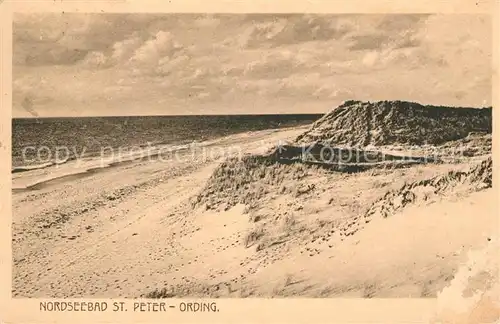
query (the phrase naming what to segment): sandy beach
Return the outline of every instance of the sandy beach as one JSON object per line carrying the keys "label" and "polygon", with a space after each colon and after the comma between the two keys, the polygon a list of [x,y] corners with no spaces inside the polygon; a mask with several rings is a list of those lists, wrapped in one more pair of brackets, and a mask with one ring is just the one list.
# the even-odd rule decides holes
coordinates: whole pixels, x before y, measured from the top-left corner
{"label": "sandy beach", "polygon": [[[183,210],[189,197],[204,184],[221,158],[216,152],[196,157],[179,155],[179,159],[140,161],[124,161],[113,166],[101,168],[94,172],[84,172],[103,165],[99,159],[84,162],[72,161],[62,165],[13,174],[13,214],[14,296],[32,297],[43,296],[136,296],[167,283],[184,283],[184,278],[193,278],[193,273],[185,270],[189,268],[196,273],[203,267],[202,276],[197,280],[204,280],[220,269],[209,261],[217,254],[216,250],[229,242],[242,228],[234,228],[228,222],[227,233],[213,234],[213,246],[207,245],[200,249],[201,242],[190,240],[202,226],[196,216]],[[271,145],[280,138],[296,134],[299,130],[278,132],[268,131],[233,136],[216,141],[219,147],[241,144],[248,152],[262,149],[263,145]],[[204,229],[202,233],[212,234],[210,229]]]}
{"label": "sandy beach", "polygon": [[[283,185],[315,186],[314,195],[296,187],[293,192],[264,197],[258,212],[249,212],[243,204],[212,209],[206,206],[193,207],[192,199],[205,185],[215,170],[228,156],[213,154],[193,156],[188,149],[172,160],[129,159],[100,168],[102,161],[70,161],[64,164],[13,174],[13,297],[170,297],[179,296],[246,297],[258,296],[273,297],[296,296],[321,297],[434,297],[453,279],[454,274],[467,259],[466,253],[469,249],[483,247],[491,240],[497,227],[496,204],[492,188],[469,194],[464,192],[465,184],[454,186],[452,191],[395,211],[389,218],[378,217],[360,218],[361,214],[389,191],[398,189],[405,183],[434,177],[461,167],[457,165],[425,165],[393,170],[331,175],[318,170],[304,180],[284,179]],[[291,140],[305,131],[304,126],[293,129],[264,131],[234,135],[200,145],[207,147],[227,148],[238,147],[244,154],[264,152],[281,141]],[[268,217],[264,230],[257,220]]]}

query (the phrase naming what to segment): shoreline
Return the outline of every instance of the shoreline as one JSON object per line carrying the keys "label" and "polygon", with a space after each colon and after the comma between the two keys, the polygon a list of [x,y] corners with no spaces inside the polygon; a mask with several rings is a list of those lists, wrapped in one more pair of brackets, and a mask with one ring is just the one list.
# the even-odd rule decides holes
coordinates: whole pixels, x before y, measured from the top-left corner
{"label": "shoreline", "polygon": [[[124,154],[117,157],[97,155],[69,159],[60,163],[52,162],[45,163],[33,166],[19,166],[12,169],[13,185],[13,191],[20,192],[29,191],[31,187],[45,183],[54,180],[75,175],[103,171],[108,168],[111,168],[144,160],[149,160],[157,158],[164,154],[174,154],[191,149],[194,143],[198,148],[210,147],[219,143],[223,146],[225,142],[253,136],[260,136],[277,132],[299,132],[309,126],[302,126],[300,127],[292,127],[281,129],[272,129],[260,131],[246,132],[230,135],[199,142],[194,141],[189,144],[176,144],[153,146],[146,149],[128,154]],[[35,180],[27,184],[23,179],[32,177],[37,178],[37,173],[46,175],[41,179]],[[21,185],[16,185],[20,182],[24,183]]]}

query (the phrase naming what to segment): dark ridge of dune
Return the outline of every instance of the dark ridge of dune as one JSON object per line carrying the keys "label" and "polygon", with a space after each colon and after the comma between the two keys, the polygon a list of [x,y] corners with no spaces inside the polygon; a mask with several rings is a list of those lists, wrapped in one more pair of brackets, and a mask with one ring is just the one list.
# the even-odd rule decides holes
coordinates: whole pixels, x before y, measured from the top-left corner
{"label": "dark ridge of dune", "polygon": [[486,189],[492,187],[492,158],[490,157],[466,171],[451,171],[446,174],[423,180],[403,185],[400,189],[388,192],[371,206],[364,215],[365,219],[369,219],[376,216],[385,218],[394,214],[412,203],[429,201],[434,197],[441,194],[457,195],[463,193],[468,193]]}
{"label": "dark ridge of dune", "polygon": [[338,164],[353,165],[373,164],[392,161],[419,162],[423,163],[426,162],[435,163],[439,162],[437,158],[432,156],[414,156],[396,155],[374,150],[366,150],[354,148],[345,148],[328,146],[321,143],[312,143],[314,144],[301,146],[289,145],[282,145],[272,149],[266,158],[272,160],[283,162],[289,161],[319,164],[326,168],[330,168]]}
{"label": "dark ridge of dune", "polygon": [[300,144],[307,144],[317,142],[325,143],[331,145],[345,145],[353,147],[364,147],[370,145],[390,145],[394,144],[411,145],[422,145],[426,144],[437,145],[467,137],[472,132],[492,133],[492,108],[466,108],[422,105],[414,102],[394,101],[365,102],[351,100],[345,102],[315,122],[310,129],[297,137],[295,143]]}

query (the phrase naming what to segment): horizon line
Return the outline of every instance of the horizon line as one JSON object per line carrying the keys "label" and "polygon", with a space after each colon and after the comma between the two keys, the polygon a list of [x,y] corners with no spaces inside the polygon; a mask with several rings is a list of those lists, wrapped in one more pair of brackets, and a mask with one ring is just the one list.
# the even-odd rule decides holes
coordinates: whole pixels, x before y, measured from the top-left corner
{"label": "horizon line", "polygon": [[286,116],[295,115],[323,115],[328,112],[312,112],[310,113],[256,113],[258,114],[252,113],[224,114],[223,113],[217,114],[218,113],[210,114],[168,114],[138,115],[97,115],[75,116],[16,116],[18,117],[12,116],[11,118],[12,120],[17,119],[38,119],[61,118],[95,118],[128,117],[184,117],[221,116],[275,116],[282,115]]}

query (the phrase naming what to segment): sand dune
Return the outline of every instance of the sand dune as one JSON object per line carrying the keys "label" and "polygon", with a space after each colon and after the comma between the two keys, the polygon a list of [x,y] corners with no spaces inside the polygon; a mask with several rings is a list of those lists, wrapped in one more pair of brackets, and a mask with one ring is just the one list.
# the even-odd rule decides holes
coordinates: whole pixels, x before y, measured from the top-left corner
{"label": "sand dune", "polygon": [[491,133],[492,127],[492,107],[482,109],[433,106],[425,106],[414,102],[396,101],[365,102],[349,100],[335,108],[312,125],[311,129],[298,136],[296,141],[300,143],[309,143],[315,141],[319,141],[338,144],[347,144],[351,146],[385,145],[390,144],[415,145],[431,144],[436,145],[466,137],[472,132],[484,132]]}
{"label": "sand dune", "polygon": [[[429,137],[434,144],[421,145],[419,155],[399,147],[400,140],[387,140],[373,148],[351,148],[340,141],[321,141],[310,134],[324,128],[326,117],[308,129],[302,128],[234,135],[203,145],[221,148],[242,147],[243,157],[222,153],[208,156],[192,156],[188,148],[179,154],[187,159],[161,161],[135,159],[86,175],[14,193],[13,243],[14,261],[13,296],[18,297],[169,297],[198,296],[223,297],[282,296],[337,297],[436,297],[452,280],[471,248],[483,246],[497,236],[497,205],[492,184],[491,137],[486,128],[485,134],[454,134],[456,127],[444,128],[438,137]],[[337,159],[312,163],[301,154],[301,145],[311,140],[314,145],[329,143]],[[55,167],[16,173],[13,186],[45,176]],[[471,154],[448,160],[453,149],[471,141],[475,143]],[[472,283],[481,289],[489,279]],[[433,148],[437,148],[441,155],[428,157]],[[386,132],[398,133],[387,125]],[[478,110],[480,117],[486,112]]]}

